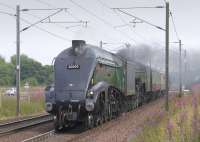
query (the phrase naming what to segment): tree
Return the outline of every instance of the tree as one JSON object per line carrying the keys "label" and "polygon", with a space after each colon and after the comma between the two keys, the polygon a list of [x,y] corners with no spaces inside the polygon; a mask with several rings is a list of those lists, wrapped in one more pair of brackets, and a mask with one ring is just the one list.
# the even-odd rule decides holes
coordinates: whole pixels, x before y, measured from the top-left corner
{"label": "tree", "polygon": [[4,64],[5,63],[5,59],[1,56],[0,57],[0,64]]}
{"label": "tree", "polygon": [[15,76],[14,67],[13,65],[9,63],[4,63],[6,62],[2,63],[1,61],[0,66],[0,85],[2,86],[6,86],[10,85],[9,86],[14,84]]}
{"label": "tree", "polygon": [[[21,63],[21,79],[24,83],[29,80],[31,79],[32,82],[36,82],[34,84],[42,85],[46,85],[51,83],[52,81],[52,66],[46,65],[47,66],[42,66],[42,64],[38,62],[33,59],[32,59],[25,55],[21,55],[20,57]],[[16,63],[16,55],[15,55],[11,57],[11,61],[14,66]]]}

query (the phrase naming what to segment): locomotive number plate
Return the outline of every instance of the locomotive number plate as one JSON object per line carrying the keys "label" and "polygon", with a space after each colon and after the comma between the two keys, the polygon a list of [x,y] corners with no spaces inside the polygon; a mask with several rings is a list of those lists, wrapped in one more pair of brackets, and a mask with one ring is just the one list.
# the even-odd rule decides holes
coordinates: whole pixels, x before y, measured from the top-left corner
{"label": "locomotive number plate", "polygon": [[67,65],[67,69],[80,69],[80,65],[74,64],[69,64],[71,65]]}

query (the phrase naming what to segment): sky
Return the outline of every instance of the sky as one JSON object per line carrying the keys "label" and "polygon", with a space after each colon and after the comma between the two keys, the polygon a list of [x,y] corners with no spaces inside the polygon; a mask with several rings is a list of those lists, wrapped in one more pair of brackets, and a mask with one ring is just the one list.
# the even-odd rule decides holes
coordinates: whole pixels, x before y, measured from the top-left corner
{"label": "sky", "polygon": [[[97,45],[102,41],[110,44],[103,45],[104,49],[111,51],[116,51],[123,43],[129,43],[134,46],[138,46],[141,44],[145,44],[152,46],[159,47],[164,50],[165,44],[165,32],[147,24],[143,23],[137,23],[135,27],[131,22],[134,18],[111,8],[140,7],[148,7],[163,6],[165,5],[164,0],[0,0],[0,55],[4,57],[9,62],[10,57],[16,53],[16,21],[15,17],[4,14],[1,12],[7,12],[12,14],[16,14],[16,5],[20,5],[20,9],[44,9],[67,8],[49,19],[54,22],[66,22],[89,21],[86,28],[84,24],[76,23],[72,24],[68,23],[57,24],[49,23],[39,23],[25,31],[21,32],[21,53],[27,55],[44,64],[51,64],[54,57],[55,57],[63,50],[71,46],[71,40],[78,39],[86,40],[87,43]],[[172,13],[176,29],[178,34],[178,39],[174,30],[172,21],[170,17],[170,41],[173,42],[181,39],[184,45],[183,46],[187,51],[191,51],[193,49],[197,50],[200,45],[200,27],[199,29],[200,21],[199,15],[200,13],[200,0],[170,0],[170,9]],[[145,8],[141,9],[136,9],[122,10],[133,15],[141,18],[155,25],[165,28],[165,9],[150,9]],[[30,23],[34,23],[58,11],[56,10],[31,10],[24,12],[20,12],[21,19],[20,22],[21,29],[22,29],[30,25]],[[174,50],[178,50],[178,45],[174,44],[169,47]],[[29,23],[23,21],[25,20]]]}

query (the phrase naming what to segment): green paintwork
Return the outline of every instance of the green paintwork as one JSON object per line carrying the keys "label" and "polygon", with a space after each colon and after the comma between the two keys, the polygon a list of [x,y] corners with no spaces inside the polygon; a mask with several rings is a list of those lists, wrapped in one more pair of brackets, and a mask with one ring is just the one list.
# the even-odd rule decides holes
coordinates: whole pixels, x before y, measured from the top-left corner
{"label": "green paintwork", "polygon": [[107,65],[101,64],[98,63],[96,67],[94,72],[93,79],[94,84],[95,84],[101,81],[105,81],[115,87],[122,91],[124,90],[124,78],[123,71],[122,67],[115,67]]}

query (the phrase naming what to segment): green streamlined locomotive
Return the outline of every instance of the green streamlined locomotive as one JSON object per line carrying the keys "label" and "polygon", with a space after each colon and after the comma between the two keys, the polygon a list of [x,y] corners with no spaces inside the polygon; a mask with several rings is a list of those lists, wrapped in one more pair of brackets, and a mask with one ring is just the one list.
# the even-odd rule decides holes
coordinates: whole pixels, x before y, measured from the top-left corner
{"label": "green streamlined locomotive", "polygon": [[54,86],[47,87],[45,96],[46,100],[46,111],[55,116],[55,127],[57,131],[65,127],[69,127],[80,122],[84,124],[86,128],[91,128],[118,116],[123,112],[129,111],[164,94],[164,75],[146,66],[128,59],[125,55],[110,53],[98,47],[86,44],[85,41],[79,40],[72,40],[72,47],[71,47],[61,52],[56,58],[54,64]]}

